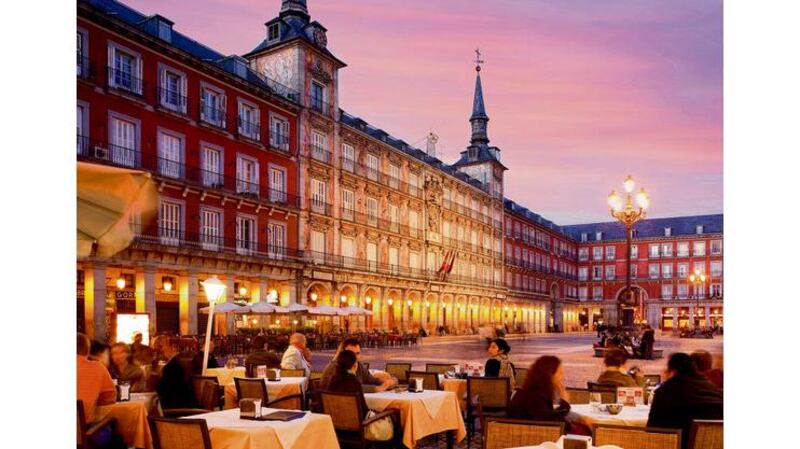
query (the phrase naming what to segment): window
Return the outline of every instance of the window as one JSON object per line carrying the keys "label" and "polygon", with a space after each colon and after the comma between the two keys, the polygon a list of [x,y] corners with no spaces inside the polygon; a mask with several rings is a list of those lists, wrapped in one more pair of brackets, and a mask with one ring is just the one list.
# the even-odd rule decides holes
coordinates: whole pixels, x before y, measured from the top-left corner
{"label": "window", "polygon": [[186,88],[186,77],[183,73],[166,66],[159,64],[159,97],[160,105],[170,110],[181,113],[187,113]]}
{"label": "window", "polygon": [[326,106],[326,97],[325,95],[326,91],[325,86],[313,80],[311,88],[311,107],[315,110],[322,113],[327,113],[325,106]]}
{"label": "window", "polygon": [[344,219],[353,220],[355,207],[355,196],[354,191],[346,189],[342,189],[342,214]]}
{"label": "window", "polygon": [[166,176],[174,178],[182,178],[184,174],[184,165],[182,161],[183,157],[183,138],[169,132],[159,131],[158,142],[158,169],[160,174]]}
{"label": "window", "polygon": [[178,203],[169,201],[162,201],[159,212],[159,236],[162,244],[175,246],[179,245],[182,237],[183,225],[182,205]]}
{"label": "window", "polygon": [[207,208],[201,208],[200,239],[202,248],[204,249],[216,252],[223,243],[222,238],[222,215],[221,211]]}
{"label": "window", "polygon": [[670,264],[662,264],[661,270],[662,272],[662,277],[666,279],[668,279],[672,278],[672,270],[673,266],[670,262]]}
{"label": "window", "polygon": [[396,205],[390,204],[388,208],[389,214],[390,226],[390,230],[394,232],[399,232],[399,209]]}
{"label": "window", "polygon": [[367,215],[367,221],[369,225],[375,226],[377,225],[378,209],[378,203],[377,199],[371,197],[367,197],[366,205]]}
{"label": "window", "polygon": [[270,201],[277,203],[287,203],[286,171],[283,167],[273,166],[269,166],[269,177]]}
{"label": "window", "polygon": [[275,23],[268,26],[268,41],[272,42],[280,38],[280,25],[279,23]]}
{"label": "window", "polygon": [[677,247],[677,257],[688,257],[689,255],[689,243],[687,242],[678,242]]}
{"label": "window", "polygon": [[615,278],[615,269],[616,267],[612,265],[605,267],[605,279],[608,280],[614,280]]}
{"label": "window", "polygon": [[580,301],[586,301],[588,298],[588,288],[586,287],[579,287],[578,292],[578,296]]}
{"label": "window", "polygon": [[657,279],[659,276],[659,265],[657,264],[650,264],[649,267],[649,275],[650,279]]}
{"label": "window", "polygon": [[397,165],[389,164],[389,178],[388,183],[390,187],[396,189],[399,187],[400,173],[400,169]]}
{"label": "window", "polygon": [[[138,148],[139,144],[138,127],[138,122],[117,116],[112,116],[110,120],[111,124],[110,130],[111,136],[110,141],[111,145],[110,149],[110,156],[112,161],[116,164],[132,167],[138,166]],[[107,154],[103,154],[107,158]],[[99,155],[95,154],[96,158]]]}
{"label": "window", "polygon": [[270,116],[270,146],[279,150],[287,152],[289,151],[289,122],[275,116]]}
{"label": "window", "polygon": [[638,265],[636,264],[631,264],[629,268],[630,268],[630,275],[632,279],[633,279],[637,278],[638,272]]}
{"label": "window", "polygon": [[664,230],[664,235],[665,237],[669,237],[672,236],[672,228],[670,227],[665,227]]}
{"label": "window", "polygon": [[588,240],[588,233],[581,233],[580,241],[583,242],[587,242]]}
{"label": "window", "polygon": [[218,127],[225,128],[226,124],[225,117],[226,102],[224,92],[206,85],[201,85],[201,113],[200,115],[201,121]]}
{"label": "window", "polygon": [[286,225],[283,223],[269,222],[267,229],[268,253],[268,257],[279,259],[286,255]]}
{"label": "window", "polygon": [[649,258],[659,258],[659,251],[660,247],[659,244],[650,244],[649,247]]}
{"label": "window", "polygon": [[711,255],[720,255],[722,252],[722,240],[712,240],[710,244],[710,251]]}
{"label": "window", "polygon": [[678,284],[677,289],[677,296],[681,299],[686,299],[688,296],[688,284]]}
{"label": "window", "polygon": [[614,260],[616,259],[616,255],[615,246],[606,246],[606,259],[609,260]]}
{"label": "window", "polygon": [[418,223],[419,217],[419,212],[411,210],[413,211],[409,211],[409,225],[410,233],[412,237],[416,237],[418,233],[418,229],[419,225]]}
{"label": "window", "polygon": [[109,65],[108,82],[110,87],[115,88],[139,95],[142,95],[142,85],[141,78],[142,66],[141,59],[139,55],[116,44],[110,42],[109,47]]}
{"label": "window", "polygon": [[680,263],[682,264],[678,264],[677,273],[677,277],[681,279],[684,279],[688,277],[688,264],[684,263]]}
{"label": "window", "polygon": [[597,286],[593,287],[593,298],[594,300],[599,301],[603,300],[603,287],[601,286]]}
{"label": "window", "polygon": [[237,193],[258,196],[259,192],[258,167],[258,162],[251,158],[240,155],[237,158],[237,172],[236,187]]}
{"label": "window", "polygon": [[408,173],[409,194],[413,196],[418,195],[419,183],[419,176],[415,173]]}
{"label": "window", "polygon": [[720,261],[712,261],[711,264],[711,275],[713,278],[717,278],[722,276],[722,262]]}
{"label": "window", "polygon": [[373,242],[368,242],[367,245],[367,249],[366,253],[367,255],[367,259],[369,262],[376,263],[377,261],[377,244]]}
{"label": "window", "polygon": [[595,236],[597,241],[601,241],[604,233],[599,231],[595,233]]}
{"label": "window", "polygon": [[311,250],[315,260],[321,260],[326,252],[326,237],[324,231],[312,230],[310,236]]}
{"label": "window", "polygon": [[341,239],[341,255],[346,258],[355,259],[355,240],[352,238],[343,236]]}
{"label": "window", "polygon": [[222,157],[222,151],[217,148],[201,144],[201,163],[202,179],[203,185],[211,187],[223,187]]}
{"label": "window", "polygon": [[239,111],[238,122],[238,133],[245,137],[254,140],[260,140],[260,116],[258,107],[252,104],[239,99],[238,106]]}
{"label": "window", "polygon": [[419,253],[415,251],[411,251],[409,254],[409,267],[416,270],[420,269],[420,257]]}
{"label": "window", "polygon": [[722,284],[712,284],[711,287],[710,293],[712,297],[721,297],[722,295]]}
{"label": "window", "polygon": [[704,226],[702,225],[697,225],[696,228],[696,234],[699,235],[703,234],[704,232]]}
{"label": "window", "polygon": [[377,181],[378,177],[379,167],[379,162],[378,157],[372,154],[367,154],[367,177],[372,180]]}
{"label": "window", "polygon": [[664,299],[672,299],[673,295],[673,285],[671,284],[662,284],[661,289],[661,298]]}
{"label": "window", "polygon": [[327,208],[327,182],[311,178],[311,210],[315,212],[324,214],[328,213]]}
{"label": "window", "polygon": [[93,156],[94,155],[89,154],[89,146],[90,148],[89,138],[88,105],[78,103],[77,106],[76,126],[77,140],[77,154]]}
{"label": "window", "polygon": [[355,162],[355,150],[353,146],[344,142],[342,145],[342,169],[350,172],[354,172]]}
{"label": "window", "polygon": [[693,242],[693,255],[696,256],[705,256],[705,242],[701,241],[699,242]]}
{"label": "window", "polygon": [[329,162],[329,156],[327,142],[327,136],[321,133],[312,131],[311,157],[317,160],[327,163]]}
{"label": "window", "polygon": [[236,221],[236,249],[238,254],[243,254],[245,255],[254,253],[256,249],[256,223],[255,218],[242,216],[237,216]]}
{"label": "window", "polygon": [[593,280],[602,280],[603,274],[603,270],[602,266],[594,266],[593,269]]}
{"label": "window", "polygon": [[697,272],[698,271],[701,273],[705,273],[706,271],[704,262],[700,261],[701,262],[694,262],[693,268],[693,272]]}
{"label": "window", "polygon": [[630,249],[631,253],[631,258],[633,259],[637,259],[638,257],[638,245],[634,244],[632,244]]}
{"label": "window", "polygon": [[603,247],[593,247],[593,260],[602,260],[603,256]]}
{"label": "window", "polygon": [[87,77],[90,75],[87,55],[88,55],[88,36],[86,31],[78,29],[77,32],[77,43],[76,47],[77,53],[77,76],[83,77]]}
{"label": "window", "polygon": [[588,253],[588,248],[579,248],[579,260],[582,261],[587,261],[589,260]]}
{"label": "window", "polygon": [[666,243],[662,244],[662,256],[665,257],[672,257],[673,253],[673,244],[671,243]]}
{"label": "window", "polygon": [[396,247],[390,247],[388,253],[390,266],[396,267],[399,266],[399,249]]}

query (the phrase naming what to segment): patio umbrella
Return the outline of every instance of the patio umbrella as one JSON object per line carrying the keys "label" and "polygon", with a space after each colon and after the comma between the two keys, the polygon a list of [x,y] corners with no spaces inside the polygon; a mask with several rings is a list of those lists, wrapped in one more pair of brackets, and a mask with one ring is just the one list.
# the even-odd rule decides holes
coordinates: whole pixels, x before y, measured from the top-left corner
{"label": "patio umbrella", "polygon": [[355,306],[350,306],[340,309],[340,314],[344,313],[347,315],[363,316],[364,315],[372,315],[372,312],[362,308]]}
{"label": "patio umbrella", "polygon": [[308,313],[312,315],[319,315],[334,316],[339,315],[339,309],[329,306],[324,305],[320,306],[312,307],[308,308]]}
{"label": "patio umbrella", "polygon": [[309,307],[300,304],[294,303],[284,307],[278,307],[283,311],[280,313],[292,313],[307,312],[309,311]]}
{"label": "patio umbrella", "polygon": [[[237,305],[232,302],[224,302],[214,306],[214,314],[221,313],[249,313],[251,309],[250,306],[241,306]],[[205,307],[198,310],[202,313],[209,313],[209,307]]]}
{"label": "patio umbrella", "polygon": [[135,236],[129,222],[132,213],[141,213],[143,223],[156,211],[158,200],[158,192],[150,174],[142,171],[100,165],[83,162],[77,162],[77,257],[90,257],[94,243],[96,246],[96,257],[101,258],[109,258],[129,245]]}
{"label": "patio umbrella", "polygon": [[249,305],[250,313],[257,314],[261,314],[284,313],[278,310],[284,308],[277,306],[267,303],[263,302],[259,302]]}

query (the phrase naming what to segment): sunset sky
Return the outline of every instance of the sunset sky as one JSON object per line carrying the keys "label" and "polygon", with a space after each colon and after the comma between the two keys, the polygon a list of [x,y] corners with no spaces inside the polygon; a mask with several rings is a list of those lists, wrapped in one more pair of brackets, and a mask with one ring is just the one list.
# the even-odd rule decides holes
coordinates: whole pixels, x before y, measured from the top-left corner
{"label": "sunset sky", "polygon": [[[561,225],[610,219],[604,198],[613,187],[620,191],[623,178],[630,173],[650,191],[652,218],[722,212],[722,0],[307,0],[311,16],[328,28],[328,48],[349,65],[340,72],[340,107],[399,138],[424,149],[424,138],[431,129],[440,136],[439,157],[452,163],[469,141],[469,118],[474,82],[474,49],[479,46],[486,62],[481,73],[492,145],[500,147],[506,171],[506,196]],[[278,14],[281,0],[123,0],[145,14],[159,13],[174,21],[176,29],[222,53],[242,54],[253,49],[265,36],[264,22]]]}

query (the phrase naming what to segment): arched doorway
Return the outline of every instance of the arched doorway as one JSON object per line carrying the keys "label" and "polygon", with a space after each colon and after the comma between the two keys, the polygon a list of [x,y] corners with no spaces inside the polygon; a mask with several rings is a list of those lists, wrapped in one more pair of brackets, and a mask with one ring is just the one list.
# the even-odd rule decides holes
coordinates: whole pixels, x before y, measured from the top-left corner
{"label": "arched doorway", "polygon": [[[374,312],[379,309],[380,303],[380,299],[378,290],[372,287],[368,287],[364,292],[363,304],[364,308],[372,312],[373,315],[366,315],[366,325],[367,329],[371,329],[373,326]],[[381,319],[380,314],[377,318]]]}
{"label": "arched doorway", "polygon": [[638,322],[639,323],[646,321],[645,312],[645,305],[647,297],[646,291],[638,285],[631,285],[630,296],[626,295],[626,288],[622,287],[618,292],[616,296],[616,300],[619,305],[620,311],[620,320],[623,325],[631,325]]}

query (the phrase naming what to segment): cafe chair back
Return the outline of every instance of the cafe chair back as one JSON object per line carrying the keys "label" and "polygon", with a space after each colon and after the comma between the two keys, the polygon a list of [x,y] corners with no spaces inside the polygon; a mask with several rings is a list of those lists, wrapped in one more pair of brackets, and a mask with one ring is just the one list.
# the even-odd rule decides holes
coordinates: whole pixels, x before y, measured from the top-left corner
{"label": "cafe chair back", "polygon": [[693,420],[691,428],[689,442],[689,449],[723,449],[723,420]]}
{"label": "cafe chair back", "polygon": [[218,384],[218,378],[215,376],[211,376],[193,375],[191,381],[192,379],[192,385],[195,398],[198,404],[202,403],[203,390],[205,387],[207,381],[214,384]]}
{"label": "cafe chair back", "polygon": [[323,374],[323,372],[319,371],[312,371],[310,372],[309,381],[318,380],[322,378]]}
{"label": "cafe chair back", "polygon": [[99,421],[90,424],[86,421],[84,406],[82,400],[77,400],[77,449],[93,449],[96,447],[94,443],[95,435],[99,435],[103,431],[113,434],[117,424],[116,420],[111,417],[106,417]]}
{"label": "cafe chair back", "polygon": [[617,446],[623,449],[681,449],[681,429],[668,429],[598,424],[594,426],[593,433],[593,444],[596,446],[611,445]]}
{"label": "cafe chair back", "polygon": [[245,398],[252,399],[259,399],[262,401],[262,405],[265,405],[269,401],[267,388],[264,379],[258,378],[243,378],[235,377],[234,380],[238,401]]}
{"label": "cafe chair back", "polygon": [[566,390],[569,396],[569,404],[589,404],[590,400],[590,391],[587,389],[571,388],[567,387]]}
{"label": "cafe chair back", "polygon": [[281,377],[305,377],[305,370],[301,369],[281,369]]}
{"label": "cafe chair back", "polygon": [[424,371],[413,371],[409,370],[406,374],[406,378],[409,379],[409,386],[413,387],[411,379],[417,378],[421,378],[423,381],[423,390],[440,390],[438,374],[430,372]]}
{"label": "cafe chair back", "polygon": [[588,389],[590,393],[601,393],[601,403],[606,404],[613,403],[617,403],[617,386],[601,384],[593,382],[587,382]]}
{"label": "cafe chair back", "polygon": [[564,432],[565,423],[561,422],[544,422],[502,418],[486,418],[483,440],[483,449],[501,449],[513,447],[536,446],[546,442],[556,442]]}
{"label": "cafe chair back", "polygon": [[[320,395],[322,406],[322,412],[330,416],[340,444],[344,447],[354,446],[364,448],[376,445],[382,445],[389,448],[401,447],[398,440],[401,434],[399,425],[400,421],[399,410],[395,409],[389,409],[365,419],[367,411],[363,409],[362,400],[358,393],[351,393],[320,391]],[[365,430],[370,424],[390,416],[394,430],[394,439],[384,442],[376,442],[367,440]]]}
{"label": "cafe chair back", "polygon": [[515,384],[515,389],[521,389],[525,382],[528,372],[528,368],[516,368],[515,366],[514,370]]}
{"label": "cafe chair back", "polygon": [[452,363],[427,363],[425,369],[427,372],[431,372],[439,374],[445,374],[450,371],[454,370],[456,364]]}
{"label": "cafe chair back", "polygon": [[477,377],[469,376],[467,379],[467,424],[468,438],[471,438],[475,431],[475,420],[478,419],[481,424],[481,429],[485,429],[485,419],[490,416],[499,417],[505,417],[510,398],[510,380],[506,377]]}
{"label": "cafe chair back", "polygon": [[407,371],[412,369],[412,363],[396,363],[388,362],[385,366],[385,371],[396,378],[397,378],[399,383],[403,384],[407,383]]}
{"label": "cafe chair back", "polygon": [[208,427],[205,419],[177,419],[157,417],[149,417],[148,419],[155,449],[184,449],[188,448],[197,449],[212,449]]}

